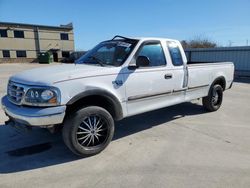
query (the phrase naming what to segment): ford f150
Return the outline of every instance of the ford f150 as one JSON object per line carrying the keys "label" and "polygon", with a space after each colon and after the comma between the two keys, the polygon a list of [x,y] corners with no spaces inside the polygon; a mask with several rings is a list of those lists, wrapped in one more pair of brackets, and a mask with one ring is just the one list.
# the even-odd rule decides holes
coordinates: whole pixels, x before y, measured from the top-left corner
{"label": "ford f150", "polygon": [[2,106],[9,119],[8,124],[45,127],[62,126],[63,140],[71,151],[80,156],[92,155],[100,152],[111,142],[114,132],[114,120],[120,120],[127,117],[157,109],[201,98],[205,109],[209,111],[217,111],[222,104],[223,92],[231,87],[233,82],[234,66],[232,62],[221,62],[201,63],[187,62],[185,53],[179,41],[165,38],[128,38],[116,35],[112,40],[103,41],[72,64],[63,64],[25,71],[10,77],[7,90],[7,95],[2,98]]}

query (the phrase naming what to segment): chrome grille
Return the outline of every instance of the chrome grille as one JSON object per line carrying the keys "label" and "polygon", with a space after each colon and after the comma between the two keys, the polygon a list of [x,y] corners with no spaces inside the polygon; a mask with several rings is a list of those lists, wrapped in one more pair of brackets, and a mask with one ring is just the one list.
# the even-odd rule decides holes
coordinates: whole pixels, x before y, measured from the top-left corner
{"label": "chrome grille", "polygon": [[8,87],[7,92],[8,98],[12,103],[17,104],[21,104],[21,102],[24,96],[25,92],[25,87],[20,84],[15,83],[10,81],[8,84]]}

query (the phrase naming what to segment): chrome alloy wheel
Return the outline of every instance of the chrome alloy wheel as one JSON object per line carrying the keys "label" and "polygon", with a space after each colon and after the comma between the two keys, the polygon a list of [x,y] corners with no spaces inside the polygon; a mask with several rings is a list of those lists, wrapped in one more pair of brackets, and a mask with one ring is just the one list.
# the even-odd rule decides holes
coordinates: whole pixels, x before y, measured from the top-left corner
{"label": "chrome alloy wheel", "polygon": [[99,116],[95,115],[90,115],[92,116],[85,117],[85,118],[81,123],[78,128],[76,133],[76,137],[79,144],[84,147],[89,149],[93,147],[101,145],[105,143],[108,137],[108,128],[107,121],[103,118]]}

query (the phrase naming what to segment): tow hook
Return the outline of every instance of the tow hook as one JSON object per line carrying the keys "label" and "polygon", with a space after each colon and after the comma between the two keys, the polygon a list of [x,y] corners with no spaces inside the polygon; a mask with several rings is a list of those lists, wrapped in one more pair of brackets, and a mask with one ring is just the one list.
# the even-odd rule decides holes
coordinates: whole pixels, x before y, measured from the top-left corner
{"label": "tow hook", "polygon": [[9,126],[17,130],[18,131],[29,131],[33,129],[29,126],[24,125],[14,121],[10,119],[6,121],[5,120],[5,125],[8,126]]}

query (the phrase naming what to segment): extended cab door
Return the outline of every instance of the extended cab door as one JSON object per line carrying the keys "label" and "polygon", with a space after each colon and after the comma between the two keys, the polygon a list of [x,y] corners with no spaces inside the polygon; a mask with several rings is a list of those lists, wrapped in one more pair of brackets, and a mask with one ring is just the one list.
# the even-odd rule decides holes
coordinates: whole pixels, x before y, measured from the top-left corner
{"label": "extended cab door", "polygon": [[139,67],[133,70],[126,70],[124,77],[124,82],[126,86],[126,92],[128,116],[152,110],[164,107],[169,105],[175,103],[177,96],[173,97],[172,94],[176,84],[175,82],[176,78],[175,74],[168,64],[166,56],[166,42],[165,44],[159,41],[148,41],[143,43],[142,43],[140,47],[136,53],[131,63],[134,64],[138,56],[146,56],[150,60],[150,64],[145,67]]}
{"label": "extended cab door", "polygon": [[167,50],[171,59],[172,65],[171,63],[172,68],[171,68],[175,78],[174,81],[174,87],[173,94],[175,94],[175,95],[181,92],[183,93],[187,90],[188,78],[188,73],[187,62],[184,50],[183,50],[181,45],[179,42],[175,41],[167,41],[166,44]]}

